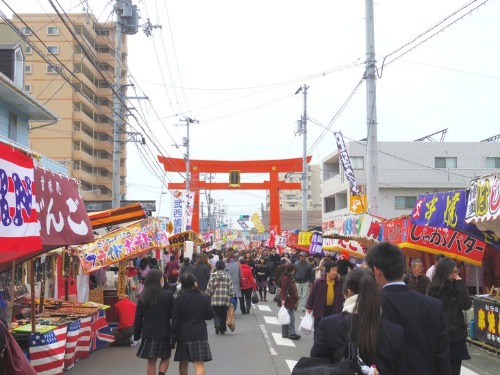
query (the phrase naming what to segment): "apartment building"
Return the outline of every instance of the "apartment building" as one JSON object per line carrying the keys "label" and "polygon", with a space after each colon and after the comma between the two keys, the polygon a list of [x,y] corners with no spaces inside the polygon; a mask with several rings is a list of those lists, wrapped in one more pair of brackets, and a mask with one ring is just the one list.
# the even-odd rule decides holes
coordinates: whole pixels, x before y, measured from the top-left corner
{"label": "apartment building", "polygon": [[[379,187],[377,216],[388,219],[410,214],[419,194],[469,188],[471,178],[486,175],[500,170],[500,145],[493,136],[490,141],[472,142],[378,142],[378,173]],[[335,151],[322,160],[322,171],[323,223],[339,216],[358,212],[359,199],[351,195],[349,183],[344,174],[338,151]],[[367,166],[366,151],[366,142],[348,142],[346,146],[356,180],[362,193],[366,192],[366,170]]]}
{"label": "apartment building", "polygon": [[[60,116],[58,123],[48,126],[31,126],[29,134],[29,140],[31,148],[61,163],[69,165],[70,176],[81,181],[80,190],[84,201],[112,201],[113,149],[113,109],[115,61],[115,22],[99,23],[93,15],[85,13],[69,15],[69,19],[61,20],[57,14],[19,14],[11,20],[33,44],[39,50],[43,52],[52,64],[41,58],[29,45],[25,45],[25,90]],[[121,196],[123,200],[126,194],[126,148],[122,146],[120,165]],[[122,35],[122,54],[120,63],[122,71],[122,77],[126,77],[127,65],[127,43],[126,35]],[[122,94],[126,95],[126,78],[122,79]],[[126,130],[126,121],[123,121],[122,133]],[[122,112],[119,117],[124,118]]]}

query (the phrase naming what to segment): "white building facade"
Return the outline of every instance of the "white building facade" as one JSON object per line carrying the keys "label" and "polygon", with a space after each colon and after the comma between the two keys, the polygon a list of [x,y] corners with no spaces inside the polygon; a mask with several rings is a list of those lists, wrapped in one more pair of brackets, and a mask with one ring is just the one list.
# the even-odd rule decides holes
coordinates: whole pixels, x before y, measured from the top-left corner
{"label": "white building facade", "polygon": [[[323,223],[340,216],[362,212],[367,212],[383,218],[388,219],[410,214],[419,194],[464,189],[469,187],[471,179],[493,173],[500,170],[500,143],[494,142],[378,142],[378,209],[376,213],[368,207],[359,207],[362,200],[351,195],[348,179],[346,179],[338,151],[332,153],[322,160],[322,188],[323,210],[322,219]],[[351,162],[354,174],[362,193],[366,193],[367,168],[368,162],[366,156],[366,142],[348,142],[346,146]]]}

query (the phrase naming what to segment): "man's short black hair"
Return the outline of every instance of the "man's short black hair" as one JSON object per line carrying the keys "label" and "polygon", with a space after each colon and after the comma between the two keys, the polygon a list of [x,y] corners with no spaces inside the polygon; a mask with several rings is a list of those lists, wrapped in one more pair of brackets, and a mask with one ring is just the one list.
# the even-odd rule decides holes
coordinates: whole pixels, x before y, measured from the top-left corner
{"label": "man's short black hair", "polygon": [[404,256],[401,250],[397,245],[387,242],[380,242],[368,249],[365,261],[371,270],[375,267],[383,273],[386,280],[390,282],[391,281],[399,280],[403,277],[405,266]]}

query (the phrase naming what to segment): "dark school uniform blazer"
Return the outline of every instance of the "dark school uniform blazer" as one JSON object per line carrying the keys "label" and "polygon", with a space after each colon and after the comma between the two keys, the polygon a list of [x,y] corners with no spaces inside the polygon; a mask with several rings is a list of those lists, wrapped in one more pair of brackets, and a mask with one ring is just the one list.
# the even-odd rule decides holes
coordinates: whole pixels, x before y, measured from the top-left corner
{"label": "dark school uniform blazer", "polygon": [[184,342],[202,340],[208,340],[207,326],[206,321],[213,319],[214,314],[209,297],[206,293],[189,289],[182,291],[180,295],[175,299],[172,320],[172,324],[171,331],[173,339],[179,342]]}
{"label": "dark school uniform blazer", "polygon": [[136,308],[134,328],[134,340],[137,341],[141,338],[170,338],[170,325],[174,302],[173,292],[162,290],[163,294],[162,300],[157,304],[153,306],[147,306],[139,299]]}
{"label": "dark school uniform blazer", "polygon": [[405,285],[387,285],[382,290],[382,316],[404,328],[406,355],[406,366],[409,375],[417,374],[438,375],[447,375],[451,373],[449,351],[449,345],[442,305],[441,301],[418,292],[412,291]]}
{"label": "dark school uniform blazer", "polygon": [[[380,321],[380,327],[381,333],[377,345],[377,350],[373,359],[362,358],[368,366],[375,364],[379,372],[384,375],[407,375],[405,359],[405,349],[403,328],[393,323],[383,317]],[[343,313],[324,317],[320,322],[317,327],[314,343],[310,353],[311,357],[324,357],[333,360],[332,356],[338,349],[343,348],[346,343],[348,325],[346,319],[349,314],[352,317],[351,322],[351,341],[354,342],[358,331],[356,315]]]}

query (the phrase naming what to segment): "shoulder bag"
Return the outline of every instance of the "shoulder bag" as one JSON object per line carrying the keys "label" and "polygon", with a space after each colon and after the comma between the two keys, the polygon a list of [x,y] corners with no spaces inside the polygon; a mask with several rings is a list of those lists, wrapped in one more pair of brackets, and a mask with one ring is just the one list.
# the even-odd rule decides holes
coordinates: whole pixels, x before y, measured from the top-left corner
{"label": "shoulder bag", "polygon": [[3,375],[35,375],[37,374],[31,365],[8,328],[0,318],[0,323],[4,332],[5,342],[5,346],[0,355],[1,360],[3,365],[2,372]]}
{"label": "shoulder bag", "polygon": [[351,331],[350,327],[349,316],[346,316],[347,327],[346,344],[334,352],[332,359],[323,357],[301,357],[295,366],[291,374],[292,375],[362,375],[361,366],[363,362],[359,357],[357,345],[351,341]]}

